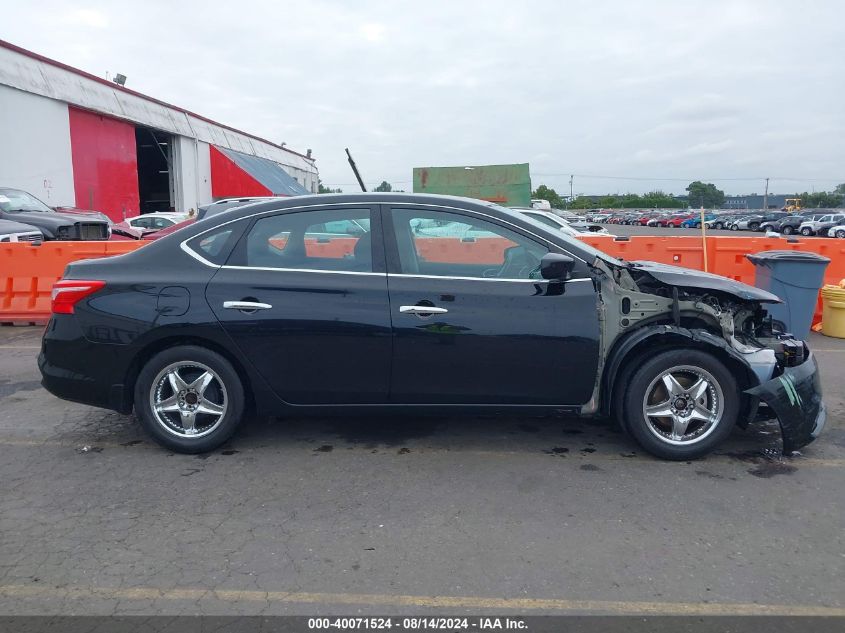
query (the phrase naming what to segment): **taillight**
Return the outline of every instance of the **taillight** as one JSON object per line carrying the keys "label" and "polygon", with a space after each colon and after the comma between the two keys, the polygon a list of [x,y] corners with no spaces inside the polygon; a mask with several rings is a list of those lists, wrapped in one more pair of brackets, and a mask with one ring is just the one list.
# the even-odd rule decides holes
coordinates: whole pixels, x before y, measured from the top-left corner
{"label": "taillight", "polygon": [[73,314],[75,304],[87,296],[101,289],[106,285],[106,281],[78,280],[61,280],[53,284],[51,309],[53,314]]}

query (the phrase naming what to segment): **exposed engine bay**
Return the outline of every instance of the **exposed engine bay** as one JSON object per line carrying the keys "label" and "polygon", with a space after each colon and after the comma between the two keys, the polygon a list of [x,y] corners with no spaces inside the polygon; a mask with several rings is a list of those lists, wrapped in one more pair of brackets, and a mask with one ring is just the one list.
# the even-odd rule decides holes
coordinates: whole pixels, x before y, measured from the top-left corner
{"label": "exposed engine bay", "polygon": [[[599,403],[598,394],[612,386],[612,380],[625,355],[638,346],[671,345],[670,339],[684,337],[683,345],[692,345],[732,359],[736,368],[736,378],[746,397],[743,418],[737,422],[743,427],[752,419],[778,418],[782,426],[785,452],[812,440],[824,425],[824,406],[821,402],[815,361],[805,343],[784,332],[765,310],[766,304],[780,302],[779,298],[767,292],[730,279],[694,270],[650,262],[623,262],[617,264],[598,259],[594,264],[595,281],[599,296],[599,310],[602,327],[602,351],[604,383],[599,378],[593,398],[581,413],[589,413],[587,407],[608,412],[608,405]],[[802,408],[801,415],[785,410],[790,406]],[[790,371],[801,368],[801,376],[791,376]],[[767,406],[759,408],[761,401]]]}

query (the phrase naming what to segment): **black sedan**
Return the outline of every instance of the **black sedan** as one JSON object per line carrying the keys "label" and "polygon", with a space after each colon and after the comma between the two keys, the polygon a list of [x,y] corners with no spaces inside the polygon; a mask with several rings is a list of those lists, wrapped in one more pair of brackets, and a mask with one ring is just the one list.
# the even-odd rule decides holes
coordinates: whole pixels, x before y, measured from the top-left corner
{"label": "black sedan", "polygon": [[111,234],[108,218],[101,213],[94,211],[85,211],[72,208],[54,209],[32,195],[22,190],[0,187],[0,219],[13,221],[29,225],[40,231],[46,240],[107,240]]}
{"label": "black sedan", "polygon": [[825,421],[815,360],[804,343],[774,329],[764,307],[779,300],[773,295],[728,279],[673,266],[617,260],[517,212],[479,201],[439,196],[367,193],[278,199],[233,209],[191,225],[124,256],[71,263],[53,291],[53,316],[45,332],[39,362],[44,386],[59,397],[136,415],[158,442],[178,452],[205,452],[228,440],[247,412],[282,416],[356,411],[566,413],[615,416],[625,431],[656,456],[682,460],[706,454],[739,426],[766,415],[779,418],[788,452],[815,439]]}

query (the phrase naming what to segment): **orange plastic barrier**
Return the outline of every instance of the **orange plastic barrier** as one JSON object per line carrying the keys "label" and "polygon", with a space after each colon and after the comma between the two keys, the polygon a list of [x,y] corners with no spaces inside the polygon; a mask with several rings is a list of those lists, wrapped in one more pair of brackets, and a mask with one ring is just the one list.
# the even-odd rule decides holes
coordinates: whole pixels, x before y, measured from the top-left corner
{"label": "orange plastic barrier", "polygon": [[[103,242],[47,242],[38,247],[22,243],[0,244],[0,323],[18,322],[43,323],[49,318],[52,284],[61,277],[67,264],[76,260],[123,254],[144,246],[147,242],[123,241]],[[817,253],[831,259],[825,275],[825,284],[838,284],[845,276],[845,240],[827,238],[799,239],[789,242],[783,238],[711,236],[707,238],[706,254],[708,271],[750,284],[754,284],[755,268],[744,255],[769,250],[797,250]],[[610,236],[584,235],[583,241],[611,255],[629,260],[649,260],[703,270],[705,255],[700,236],[634,236],[626,240],[617,240]],[[419,238],[417,242],[420,256],[432,262],[500,264],[503,260],[503,250],[514,244],[504,238],[482,237],[471,241],[436,238]],[[324,257],[345,257],[353,252],[356,238],[339,238],[324,243],[315,240],[307,245],[308,255]],[[821,304],[819,300],[814,323],[821,319]]]}
{"label": "orange plastic barrier", "polygon": [[139,241],[106,241],[102,242],[47,242],[40,246],[23,243],[0,243],[0,323],[45,323],[49,318],[52,286],[62,275],[67,264],[77,260],[117,255],[132,251],[146,244]]}

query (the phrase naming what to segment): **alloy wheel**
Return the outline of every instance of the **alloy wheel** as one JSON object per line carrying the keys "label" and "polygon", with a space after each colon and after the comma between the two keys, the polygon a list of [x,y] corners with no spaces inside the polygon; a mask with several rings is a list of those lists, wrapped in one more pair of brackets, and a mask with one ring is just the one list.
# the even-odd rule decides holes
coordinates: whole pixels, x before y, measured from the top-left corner
{"label": "alloy wheel", "polygon": [[723,417],[725,405],[723,393],[719,384],[710,373],[698,367],[686,365],[679,365],[662,372],[650,382],[643,399],[643,414],[650,432],[664,442],[674,445],[688,445],[701,441],[715,430]]}
{"label": "alloy wheel", "polygon": [[216,429],[224,419],[228,408],[227,392],[222,380],[212,369],[202,363],[191,361],[183,361],[173,363],[162,369],[153,381],[150,391],[149,402],[154,418],[167,432],[182,438],[198,438],[207,435]]}

